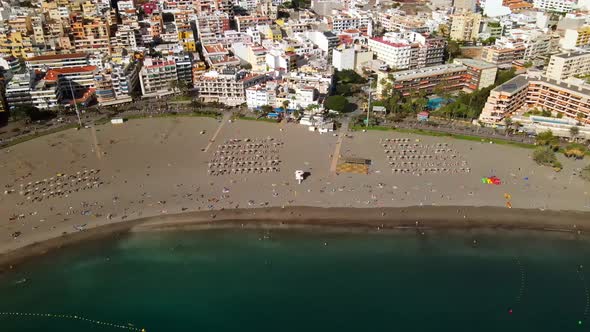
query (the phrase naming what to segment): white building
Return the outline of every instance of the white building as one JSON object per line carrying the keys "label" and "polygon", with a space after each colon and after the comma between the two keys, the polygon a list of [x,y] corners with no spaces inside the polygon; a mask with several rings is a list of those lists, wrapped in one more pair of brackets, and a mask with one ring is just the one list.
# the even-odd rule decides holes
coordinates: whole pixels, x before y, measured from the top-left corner
{"label": "white building", "polygon": [[353,70],[360,71],[362,65],[369,61],[373,59],[373,52],[369,51],[365,49],[360,49],[356,47],[346,47],[342,45],[337,48],[333,50],[333,56],[332,63],[333,67],[340,71],[345,70]]}
{"label": "white building", "polygon": [[534,8],[537,8],[546,11],[565,13],[572,11],[576,5],[576,0],[534,0],[533,3]]}
{"label": "white building", "polygon": [[368,40],[368,48],[375,54],[376,58],[383,61],[393,69],[408,69],[410,64],[411,46],[406,40],[401,40],[394,37],[390,37],[388,33],[381,37],[375,37]]}
{"label": "white building", "polygon": [[333,67],[340,71],[345,70],[355,70],[355,48],[338,48],[333,50],[333,56],[332,63]]}
{"label": "white building", "polygon": [[267,79],[266,75],[250,73],[244,70],[239,70],[233,67],[226,67],[218,71],[214,70],[207,72],[200,76],[198,80],[194,82],[195,86],[200,98],[206,102],[217,102],[232,106],[239,105],[246,102],[246,89],[259,83],[265,82]]}
{"label": "white building", "polygon": [[577,75],[584,76],[590,74],[590,53],[573,52],[569,53],[565,53],[553,55],[551,57],[547,69],[546,75],[548,78],[560,81]]}
{"label": "white building", "polygon": [[509,15],[512,13],[509,7],[503,6],[503,0],[480,0],[480,6],[484,9],[483,14],[488,17],[497,17]]}
{"label": "white building", "polygon": [[246,99],[247,107],[251,109],[256,109],[263,106],[268,105],[276,108],[277,92],[277,84],[258,84],[260,85],[253,86],[246,89]]}
{"label": "white building", "polygon": [[178,81],[178,79],[175,60],[171,59],[162,59],[146,58],[139,74],[141,90],[143,95],[148,97],[153,96],[159,96],[173,93],[173,89],[170,82]]}

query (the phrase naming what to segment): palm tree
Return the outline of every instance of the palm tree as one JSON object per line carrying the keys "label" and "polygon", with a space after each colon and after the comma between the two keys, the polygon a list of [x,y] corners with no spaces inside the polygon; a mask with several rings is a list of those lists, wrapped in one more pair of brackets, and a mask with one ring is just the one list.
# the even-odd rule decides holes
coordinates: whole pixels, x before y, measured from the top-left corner
{"label": "palm tree", "polygon": [[168,83],[170,89],[172,89],[172,90],[175,94],[179,86],[179,82],[177,80],[173,80],[169,82],[169,85]]}
{"label": "palm tree", "polygon": [[577,126],[573,126],[569,128],[570,133],[570,137],[575,141],[577,137],[579,134],[579,128]]}
{"label": "palm tree", "polygon": [[290,101],[288,100],[284,100],[282,103],[283,109],[286,111],[290,103]]}
{"label": "palm tree", "polygon": [[512,129],[512,125],[513,123],[512,119],[507,117],[508,118],[504,118],[504,122],[506,127],[506,132],[507,134],[511,133]]}

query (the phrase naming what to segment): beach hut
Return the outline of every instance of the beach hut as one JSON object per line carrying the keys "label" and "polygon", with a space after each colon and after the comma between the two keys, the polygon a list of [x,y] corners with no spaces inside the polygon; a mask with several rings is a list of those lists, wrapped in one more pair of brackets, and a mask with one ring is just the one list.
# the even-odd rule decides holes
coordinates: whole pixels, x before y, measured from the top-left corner
{"label": "beach hut", "polygon": [[417,114],[417,120],[420,121],[428,121],[428,120],[430,113],[427,111],[422,111]]}

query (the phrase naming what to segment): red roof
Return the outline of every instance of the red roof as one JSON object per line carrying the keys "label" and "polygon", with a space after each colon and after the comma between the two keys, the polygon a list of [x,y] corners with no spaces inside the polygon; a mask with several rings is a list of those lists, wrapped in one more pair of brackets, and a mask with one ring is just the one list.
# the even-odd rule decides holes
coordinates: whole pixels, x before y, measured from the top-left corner
{"label": "red roof", "polygon": [[48,70],[44,78],[44,79],[49,81],[53,81],[57,80],[60,74],[66,74],[79,73],[92,72],[96,70],[98,68],[95,66],[82,66],[78,67],[56,68]]}

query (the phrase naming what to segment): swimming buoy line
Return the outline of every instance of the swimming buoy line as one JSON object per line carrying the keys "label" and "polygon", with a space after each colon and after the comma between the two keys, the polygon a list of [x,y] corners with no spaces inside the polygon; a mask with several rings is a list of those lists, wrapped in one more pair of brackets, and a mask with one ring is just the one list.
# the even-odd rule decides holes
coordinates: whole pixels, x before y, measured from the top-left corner
{"label": "swimming buoy line", "polygon": [[42,313],[11,312],[0,312],[0,316],[24,316],[35,317],[48,318],[61,319],[78,320],[83,321],[97,325],[107,326],[112,327],[129,330],[131,331],[146,332],[146,330],[142,328],[136,328],[136,327],[117,324],[96,320],[91,319],[77,315],[58,314]]}
{"label": "swimming buoy line", "polygon": [[582,281],[586,297],[586,301],[585,308],[583,314],[583,319],[585,320],[587,319],[590,308],[590,292],[585,278],[584,275],[581,270],[578,270],[577,272],[580,279]]}
{"label": "swimming buoy line", "polygon": [[521,301],[524,294],[526,283],[526,275],[524,267],[522,263],[518,257],[515,257],[515,259],[520,271],[521,279],[519,291],[519,293],[516,298],[516,304],[520,304]]}

